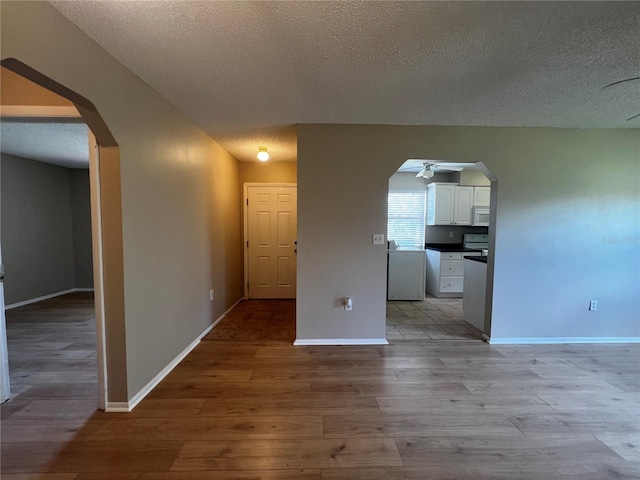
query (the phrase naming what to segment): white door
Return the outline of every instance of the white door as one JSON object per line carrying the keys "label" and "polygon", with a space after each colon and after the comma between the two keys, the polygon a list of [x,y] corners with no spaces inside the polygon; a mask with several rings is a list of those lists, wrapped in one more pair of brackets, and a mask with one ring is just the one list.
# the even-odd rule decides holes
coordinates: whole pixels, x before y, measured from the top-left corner
{"label": "white door", "polygon": [[6,328],[5,308],[4,297],[4,268],[2,264],[2,260],[1,249],[0,251],[0,403],[3,403],[10,398],[10,382],[8,360],[8,354]]}
{"label": "white door", "polygon": [[296,294],[297,209],[297,189],[295,185],[286,186],[250,185],[247,189],[247,238],[248,298],[295,298]]}

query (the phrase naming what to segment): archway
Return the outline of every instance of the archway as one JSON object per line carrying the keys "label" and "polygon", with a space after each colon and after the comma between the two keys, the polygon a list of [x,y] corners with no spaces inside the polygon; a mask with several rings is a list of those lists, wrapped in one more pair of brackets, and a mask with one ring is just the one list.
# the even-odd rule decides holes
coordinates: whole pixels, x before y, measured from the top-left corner
{"label": "archway", "polygon": [[[95,107],[89,100],[28,66],[16,59],[8,58],[1,61],[2,66],[37,85],[70,101],[90,130],[89,144],[91,196],[91,213],[96,316],[99,397],[98,408],[112,410],[118,403],[127,401],[126,355],[124,329],[124,296],[123,273],[122,222],[120,186],[120,160],[118,144]],[[3,115],[11,115],[15,117],[35,117],[56,118],[74,115],[68,110],[37,109],[37,105],[12,105],[11,109],[3,109]],[[2,371],[3,379],[9,371]]]}

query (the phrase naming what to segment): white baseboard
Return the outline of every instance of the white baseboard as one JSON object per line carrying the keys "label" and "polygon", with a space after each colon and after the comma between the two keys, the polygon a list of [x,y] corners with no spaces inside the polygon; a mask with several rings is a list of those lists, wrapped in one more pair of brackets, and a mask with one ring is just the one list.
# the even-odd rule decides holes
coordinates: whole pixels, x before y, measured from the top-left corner
{"label": "white baseboard", "polygon": [[76,292],[93,291],[95,290],[92,288],[74,288],[62,291],[61,291],[46,295],[7,305],[5,306],[5,310],[7,310],[31,304],[70,293]]}
{"label": "white baseboard", "polygon": [[340,346],[341,345],[387,345],[388,341],[383,338],[375,338],[355,339],[344,338],[340,339],[296,339],[294,342],[294,346],[313,345]]}
{"label": "white baseboard", "polygon": [[492,345],[532,344],[590,344],[613,343],[640,343],[640,337],[545,337],[537,338],[491,338],[487,341]]}
{"label": "white baseboard", "polygon": [[127,402],[107,402],[105,412],[130,412],[177,366],[201,341],[207,334],[243,299],[240,298],[216,320],[210,325],[190,344],[180,353],[162,370],[146,385],[139,391]]}
{"label": "white baseboard", "polygon": [[106,409],[105,407],[105,412],[116,413],[126,413],[130,412],[129,403],[127,402],[107,402]]}

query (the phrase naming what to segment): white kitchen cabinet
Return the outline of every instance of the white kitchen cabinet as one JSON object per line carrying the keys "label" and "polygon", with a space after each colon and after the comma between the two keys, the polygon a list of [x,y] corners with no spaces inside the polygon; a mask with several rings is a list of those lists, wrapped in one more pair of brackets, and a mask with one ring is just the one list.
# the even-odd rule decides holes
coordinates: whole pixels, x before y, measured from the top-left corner
{"label": "white kitchen cabinet", "polygon": [[454,195],[454,212],[453,225],[472,225],[472,209],[474,197],[474,186],[455,186]]}
{"label": "white kitchen cabinet", "polygon": [[443,252],[427,249],[427,263],[426,288],[427,292],[436,297],[462,297],[464,286],[464,263],[463,256],[481,255],[481,252]]}
{"label": "white kitchen cabinet", "polygon": [[491,187],[485,186],[474,186],[474,191],[473,206],[480,207],[489,207],[490,205]]}
{"label": "white kitchen cabinet", "polygon": [[432,183],[427,186],[427,225],[472,225],[472,208],[474,200],[474,186],[461,186],[450,183]]}
{"label": "white kitchen cabinet", "polygon": [[455,197],[455,184],[447,183],[432,183],[427,186],[427,225],[449,225],[453,224]]}

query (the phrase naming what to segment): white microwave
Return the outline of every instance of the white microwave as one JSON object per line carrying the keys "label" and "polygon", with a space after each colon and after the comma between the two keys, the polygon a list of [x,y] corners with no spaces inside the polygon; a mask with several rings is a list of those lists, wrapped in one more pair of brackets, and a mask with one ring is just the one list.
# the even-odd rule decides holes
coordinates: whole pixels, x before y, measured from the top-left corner
{"label": "white microwave", "polygon": [[472,210],[472,226],[489,226],[490,214],[490,207],[486,207],[474,206]]}

